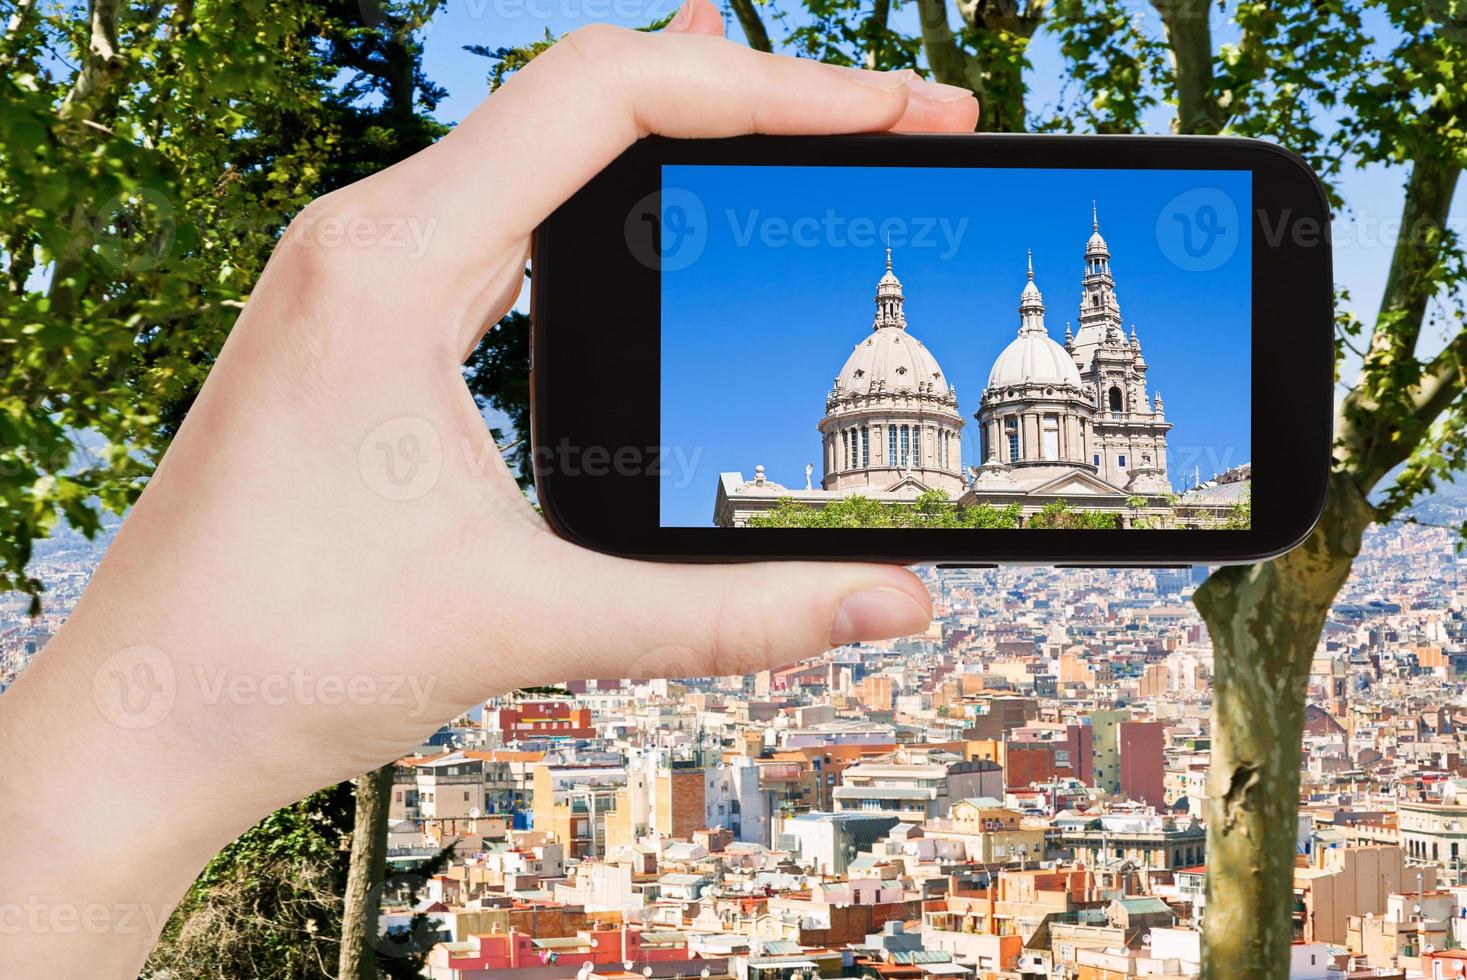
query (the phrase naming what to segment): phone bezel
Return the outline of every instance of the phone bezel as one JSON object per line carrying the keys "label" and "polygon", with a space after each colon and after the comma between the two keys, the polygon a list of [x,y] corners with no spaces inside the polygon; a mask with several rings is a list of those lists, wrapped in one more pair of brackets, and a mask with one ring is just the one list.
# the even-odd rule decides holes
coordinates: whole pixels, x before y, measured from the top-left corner
{"label": "phone bezel", "polygon": [[[829,559],[988,564],[1037,563],[1131,566],[1234,563],[1274,557],[1309,534],[1323,508],[1330,468],[1333,403],[1333,286],[1327,198],[1317,178],[1299,157],[1269,142],[1223,137],[875,134],[839,137],[747,137],[713,140],[644,139],[633,146],[552,214],[535,235],[531,271],[531,439],[538,501],[549,524],[566,539],[605,552],[646,559],[689,560]],[[835,166],[1247,170],[1252,174],[1252,527],[1246,530],[890,529],[719,528],[711,524],[717,476],[709,476],[709,527],[662,527],[659,522],[659,479],[654,456],[660,441],[660,274],[654,263],[639,259],[626,228],[637,208],[660,216],[661,167],[697,164],[727,166]]]}

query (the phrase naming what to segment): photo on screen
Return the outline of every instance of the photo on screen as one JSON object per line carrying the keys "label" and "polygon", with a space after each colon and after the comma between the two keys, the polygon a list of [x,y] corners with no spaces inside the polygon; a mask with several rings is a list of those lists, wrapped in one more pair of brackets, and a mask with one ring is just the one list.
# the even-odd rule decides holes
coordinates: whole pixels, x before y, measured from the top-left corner
{"label": "photo on screen", "polygon": [[659,516],[662,526],[1048,528],[1112,530],[1247,529],[1251,522],[1250,405],[1252,338],[1250,175],[1245,171],[1180,170],[703,166],[663,167],[659,418],[664,457],[682,461],[661,471]]}

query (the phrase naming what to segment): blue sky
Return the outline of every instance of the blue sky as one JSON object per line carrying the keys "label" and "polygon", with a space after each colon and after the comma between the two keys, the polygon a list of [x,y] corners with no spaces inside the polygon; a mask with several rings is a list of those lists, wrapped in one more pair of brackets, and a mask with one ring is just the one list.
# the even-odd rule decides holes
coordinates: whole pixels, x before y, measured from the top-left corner
{"label": "blue sky", "polygon": [[[662,445],[679,447],[695,469],[665,468],[662,489],[662,523],[699,526],[710,522],[718,472],[764,465],[771,480],[800,487],[806,462],[820,466],[819,420],[827,390],[849,353],[870,334],[875,286],[884,268],[884,231],[892,231],[894,271],[903,282],[909,328],[939,360],[968,420],[996,357],[1016,335],[1018,296],[1025,283],[1026,249],[1033,249],[1036,281],[1044,295],[1051,337],[1062,341],[1066,319],[1075,320],[1093,196],[1111,252],[1123,317],[1137,326],[1152,391],[1161,390],[1174,428],[1169,440],[1173,481],[1200,464],[1204,475],[1249,459],[1250,248],[1245,235],[1216,269],[1192,272],[1173,263],[1157,233],[1158,218],[1179,195],[1205,187],[1247,214],[1249,177],[1246,173],[1138,171],[668,167],[663,186],[693,193],[705,213],[706,240],[690,245],[691,264],[663,272]],[[964,431],[964,461],[976,464],[975,424]]]}

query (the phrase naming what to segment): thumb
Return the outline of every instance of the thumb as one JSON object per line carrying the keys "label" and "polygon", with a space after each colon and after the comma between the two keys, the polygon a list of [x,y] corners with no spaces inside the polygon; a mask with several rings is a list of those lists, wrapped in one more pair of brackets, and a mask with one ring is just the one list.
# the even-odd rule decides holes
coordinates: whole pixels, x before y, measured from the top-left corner
{"label": "thumb", "polygon": [[[812,656],[842,644],[902,636],[924,629],[931,620],[931,600],[922,581],[906,569],[894,565],[809,562],[782,562],[728,565],[678,565],[620,559],[583,550],[562,542],[557,587],[543,592],[544,608],[534,621],[555,626],[542,635],[541,656],[535,658],[536,683],[600,677],[691,677],[745,675]],[[564,597],[568,592],[578,597],[568,614]]]}

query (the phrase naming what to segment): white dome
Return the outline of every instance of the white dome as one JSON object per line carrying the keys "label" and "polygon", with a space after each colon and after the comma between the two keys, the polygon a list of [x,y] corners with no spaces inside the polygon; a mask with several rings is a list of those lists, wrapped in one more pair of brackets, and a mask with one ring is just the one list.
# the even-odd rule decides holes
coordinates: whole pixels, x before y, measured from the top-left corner
{"label": "white dome", "polygon": [[923,344],[904,329],[884,328],[872,332],[854,348],[838,376],[839,385],[844,391],[865,392],[875,382],[885,381],[886,392],[894,393],[905,388],[917,391],[919,383],[927,383],[936,393],[946,393],[949,385],[935,358]]}
{"label": "white dome", "polygon": [[988,388],[994,388],[1029,383],[1082,386],[1080,374],[1070,354],[1043,331],[1026,330],[1008,345],[995,361],[988,380]]}
{"label": "white dome", "polygon": [[1086,249],[1087,253],[1108,252],[1108,247],[1106,241],[1096,229],[1088,239]]}

